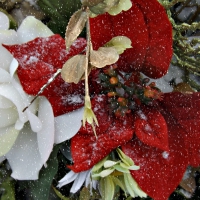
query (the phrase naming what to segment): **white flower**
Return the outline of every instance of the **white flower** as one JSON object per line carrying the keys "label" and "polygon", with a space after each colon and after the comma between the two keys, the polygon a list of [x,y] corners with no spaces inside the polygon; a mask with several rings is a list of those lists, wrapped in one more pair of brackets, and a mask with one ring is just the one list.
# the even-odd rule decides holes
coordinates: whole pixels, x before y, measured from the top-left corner
{"label": "white flower", "polygon": [[[29,103],[33,97],[25,93],[19,81],[17,74],[15,73],[18,66],[18,63],[4,47],[0,45],[0,162],[7,158],[12,169],[11,176],[16,179],[23,180],[34,180],[38,178],[39,171],[43,165],[45,165],[53,148],[53,144],[62,142],[74,136],[80,128],[83,111],[82,109],[66,114],[54,118],[53,111],[49,101],[44,97],[39,97],[25,112],[21,112]],[[53,34],[50,29],[49,29],[41,22],[33,17],[27,17],[22,23],[17,31],[12,30],[8,30],[9,25],[9,21],[6,15],[0,12],[0,44],[18,44],[30,41],[37,37],[47,37]]]}
{"label": "white flower", "polygon": [[92,188],[96,189],[97,187],[97,182],[96,180],[92,180],[91,175],[91,170],[87,170],[79,173],[74,173],[76,172],[71,171],[64,176],[59,182],[58,186],[56,186],[60,188],[63,187],[65,185],[70,183],[74,181],[74,182],[70,190],[71,193],[76,193],[81,188],[85,181],[85,187],[86,187],[90,186],[90,192],[92,192]]}

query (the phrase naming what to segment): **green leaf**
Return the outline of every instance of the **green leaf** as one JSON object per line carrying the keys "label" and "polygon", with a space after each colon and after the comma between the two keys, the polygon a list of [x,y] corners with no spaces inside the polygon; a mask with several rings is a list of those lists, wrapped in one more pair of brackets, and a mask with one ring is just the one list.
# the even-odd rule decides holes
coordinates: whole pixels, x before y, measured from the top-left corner
{"label": "green leaf", "polygon": [[52,181],[54,177],[57,172],[58,168],[58,164],[57,155],[60,145],[56,145],[53,150],[47,163],[47,167],[45,169],[44,166],[40,172],[39,179],[35,181],[28,181],[28,185],[30,188],[30,193],[34,200],[48,200],[49,198],[49,194],[52,183]]}
{"label": "green leaf", "polygon": [[54,33],[58,33],[62,35],[64,38],[66,27],[66,26],[72,14],[77,10],[81,8],[81,1],[79,0],[38,0],[37,3],[42,11],[43,11],[50,20],[47,24],[47,25]]}
{"label": "green leaf", "polygon": [[1,188],[5,190],[2,195],[1,198],[1,200],[15,200],[15,189],[13,180],[9,177],[7,177],[6,180],[4,180],[0,186],[1,186]]}
{"label": "green leaf", "polygon": [[57,196],[62,200],[70,200],[70,199],[62,195],[59,191],[60,190],[58,190],[54,187],[52,187]]}

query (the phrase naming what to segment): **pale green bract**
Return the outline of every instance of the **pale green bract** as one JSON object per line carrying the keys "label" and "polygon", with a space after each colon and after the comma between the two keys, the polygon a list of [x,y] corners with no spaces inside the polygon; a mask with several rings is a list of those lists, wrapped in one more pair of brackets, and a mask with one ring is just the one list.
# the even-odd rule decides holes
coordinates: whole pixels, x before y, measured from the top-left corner
{"label": "pale green bract", "polygon": [[132,159],[124,154],[119,148],[116,150],[120,159],[121,160],[111,160],[111,155],[108,156],[103,159],[92,168],[92,178],[99,181],[100,183],[100,187],[99,187],[102,198],[108,200],[112,200],[115,194],[115,190],[116,186],[118,186],[126,193],[124,194],[128,194],[132,197],[138,197],[136,196],[145,197],[147,196],[139,187],[137,183],[131,175],[129,170],[139,170],[140,167],[135,165]]}
{"label": "pale green bract", "polygon": [[132,7],[132,3],[131,0],[118,0],[120,1],[114,0],[105,0],[94,6],[89,7],[91,12],[90,15],[90,17],[95,17],[106,12],[110,13],[109,14],[114,16],[122,12],[122,11],[126,11],[130,9]]}
{"label": "pale green bract", "polygon": [[131,44],[131,40],[128,37],[124,36],[117,36],[115,37],[114,37],[108,42],[103,46],[108,47],[113,47],[117,50],[118,54],[122,54],[127,48],[132,48]]}
{"label": "pale green bract", "polygon": [[92,127],[95,135],[97,138],[95,127],[95,123],[98,127],[98,121],[91,107],[91,103],[90,98],[87,94],[85,97],[85,98],[84,114],[83,115],[83,125],[84,127],[86,122],[88,122]]}
{"label": "pale green bract", "polygon": [[108,12],[110,15],[116,15],[122,12],[122,11],[126,11],[130,9],[132,7],[132,3],[131,0],[120,0],[118,4],[112,7]]}

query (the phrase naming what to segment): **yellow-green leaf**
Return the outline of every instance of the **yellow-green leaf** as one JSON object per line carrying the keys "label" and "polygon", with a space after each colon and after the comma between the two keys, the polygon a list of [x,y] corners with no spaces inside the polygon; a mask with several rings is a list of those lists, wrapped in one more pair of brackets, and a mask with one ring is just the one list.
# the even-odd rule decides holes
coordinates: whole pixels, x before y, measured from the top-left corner
{"label": "yellow-green leaf", "polygon": [[69,59],[64,65],[61,71],[61,76],[65,82],[71,83],[73,82],[77,84],[82,78],[84,74],[85,70],[85,67],[87,63],[87,60],[85,55],[76,55]]}
{"label": "yellow-green leaf", "polygon": [[77,38],[83,29],[86,23],[87,19],[87,12],[83,11],[80,9],[74,13],[70,19],[67,27],[66,30],[65,38],[66,46],[67,51],[68,51],[71,45]]}
{"label": "yellow-green leaf", "polygon": [[102,68],[106,66],[106,65],[110,65],[116,62],[119,58],[119,56],[115,48],[111,47],[101,47],[96,51],[92,50],[90,53],[90,61],[91,65],[92,65],[98,68]]}

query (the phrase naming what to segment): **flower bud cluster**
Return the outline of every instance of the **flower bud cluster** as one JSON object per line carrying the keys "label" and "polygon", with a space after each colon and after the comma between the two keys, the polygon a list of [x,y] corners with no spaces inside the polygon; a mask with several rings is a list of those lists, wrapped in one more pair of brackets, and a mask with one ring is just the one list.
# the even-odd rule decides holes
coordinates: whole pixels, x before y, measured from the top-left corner
{"label": "flower bud cluster", "polygon": [[[100,75],[99,73],[99,77],[102,87],[104,88],[103,92],[108,95],[108,101],[110,105],[110,112],[115,114],[116,117],[119,117],[124,116],[132,111],[134,111],[137,107],[143,103],[144,104],[149,104],[154,100],[162,100],[162,93],[156,86],[154,82],[153,82],[149,84],[150,79],[146,78],[145,78],[139,81],[139,83],[132,82],[128,81],[127,80],[120,72],[117,68],[117,65],[113,65],[101,71]],[[129,84],[125,83],[129,82]]]}

